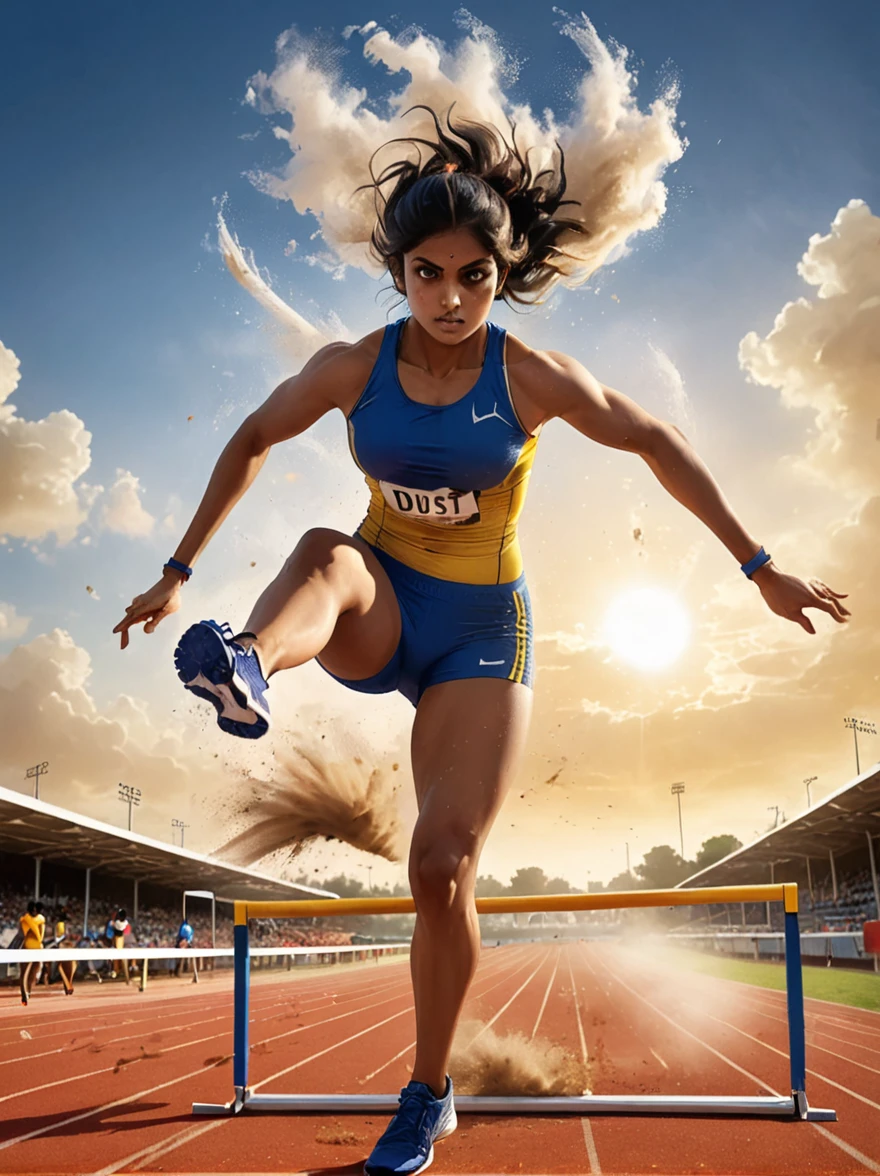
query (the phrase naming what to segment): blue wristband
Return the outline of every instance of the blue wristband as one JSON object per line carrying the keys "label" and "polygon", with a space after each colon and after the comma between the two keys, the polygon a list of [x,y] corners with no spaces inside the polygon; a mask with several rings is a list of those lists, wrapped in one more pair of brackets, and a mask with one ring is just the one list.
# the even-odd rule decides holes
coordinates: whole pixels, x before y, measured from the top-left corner
{"label": "blue wristband", "polygon": [[746,563],[741,565],[741,569],[747,578],[751,578],[754,572],[769,562],[773,558],[767,554],[762,546],[756,554]]}
{"label": "blue wristband", "polygon": [[187,580],[192,576],[192,569],[180,561],[170,557],[165,563],[164,568],[168,568],[169,567],[185,575]]}

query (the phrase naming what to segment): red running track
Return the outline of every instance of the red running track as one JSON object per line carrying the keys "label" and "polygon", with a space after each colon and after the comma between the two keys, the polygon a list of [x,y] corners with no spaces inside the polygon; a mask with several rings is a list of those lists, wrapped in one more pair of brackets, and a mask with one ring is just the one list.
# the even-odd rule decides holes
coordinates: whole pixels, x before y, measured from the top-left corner
{"label": "red running track", "polygon": [[[193,1118],[191,1101],[227,1101],[231,1093],[231,976],[207,973],[198,989],[185,979],[155,983],[146,994],[122,986],[80,987],[70,1000],[55,990],[37,994],[25,1010],[12,989],[0,992],[0,1173],[14,1173],[324,1173],[357,1173],[386,1121],[385,1117],[254,1115],[212,1119]],[[485,950],[464,1017],[490,1022],[497,1033],[517,1031],[558,1041],[575,1054],[587,1051],[594,1093],[788,1094],[788,1064],[784,994],[691,974],[617,944],[519,945]],[[880,1173],[880,1015],[808,1000],[808,1094],[812,1104],[837,1108],[839,1123],[643,1117],[461,1117],[459,1131],[437,1147],[433,1169],[439,1173],[765,1174]],[[297,973],[255,975],[252,989],[251,1086],[267,1092],[393,1092],[408,1079],[414,1033],[407,962],[397,959]]]}

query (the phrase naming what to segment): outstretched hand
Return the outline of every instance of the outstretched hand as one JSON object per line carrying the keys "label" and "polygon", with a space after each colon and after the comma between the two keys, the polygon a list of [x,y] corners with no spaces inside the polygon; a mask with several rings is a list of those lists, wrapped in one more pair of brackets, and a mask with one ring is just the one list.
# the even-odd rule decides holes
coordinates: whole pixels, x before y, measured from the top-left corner
{"label": "outstretched hand", "polygon": [[129,643],[129,628],[134,625],[144,623],[144,632],[152,633],[160,621],[180,609],[180,581],[164,577],[145,593],[134,598],[132,602],[126,609],[126,616],[114,627],[113,633],[121,633],[120,649],[125,650]]}
{"label": "outstretched hand", "polygon": [[833,590],[821,580],[812,577],[807,583],[797,577],[783,573],[770,564],[754,573],[752,578],[770,609],[779,616],[797,623],[808,633],[815,634],[815,628],[803,610],[807,608],[815,608],[827,612],[837,623],[845,623],[851,614],[839,601],[846,598],[849,594],[842,594]]}

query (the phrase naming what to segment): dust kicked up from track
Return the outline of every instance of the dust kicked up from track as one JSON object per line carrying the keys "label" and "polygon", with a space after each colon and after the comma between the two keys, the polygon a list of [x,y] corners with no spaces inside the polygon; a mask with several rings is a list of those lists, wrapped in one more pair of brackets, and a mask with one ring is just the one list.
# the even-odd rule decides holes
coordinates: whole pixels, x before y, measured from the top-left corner
{"label": "dust kicked up from track", "polygon": [[450,1072],[459,1094],[478,1095],[541,1097],[556,1096],[577,1096],[589,1093],[589,1074],[587,1065],[560,1045],[541,1038],[530,1038],[519,1032],[499,1034],[475,1021],[462,1023],[457,1033],[450,1062]]}
{"label": "dust kicked up from track", "polygon": [[277,851],[286,850],[292,858],[316,838],[335,839],[395,862],[402,858],[404,837],[396,802],[396,788],[392,781],[397,764],[369,768],[359,755],[331,761],[322,750],[300,746],[277,754],[277,767],[272,780],[262,781],[249,776],[249,796],[242,801],[237,815],[249,819],[251,825],[216,850],[216,854],[235,865],[247,866]]}

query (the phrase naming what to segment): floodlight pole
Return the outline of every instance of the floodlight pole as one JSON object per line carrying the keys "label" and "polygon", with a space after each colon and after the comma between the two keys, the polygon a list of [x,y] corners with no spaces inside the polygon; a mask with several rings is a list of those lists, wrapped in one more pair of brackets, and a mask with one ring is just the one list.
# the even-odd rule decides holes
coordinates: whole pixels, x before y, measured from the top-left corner
{"label": "floodlight pole", "polygon": [[853,729],[856,761],[857,775],[860,775],[859,753],[857,736],[858,732],[877,735],[876,725],[872,722],[856,718],[851,716],[844,719],[845,727]]}
{"label": "floodlight pole", "polygon": [[809,810],[811,807],[811,791],[810,793],[811,784],[815,782],[818,778],[816,775],[805,779],[803,781],[806,787],[807,795],[807,806]]}
{"label": "floodlight pole", "polygon": [[128,830],[132,832],[132,813],[133,807],[139,806],[142,794],[140,789],[121,783],[118,784],[118,800],[128,805]]}
{"label": "floodlight pole", "polygon": [[45,761],[26,770],[26,779],[34,779],[34,799],[39,799],[39,782],[40,776],[46,774],[49,768],[49,763]]}
{"label": "floodlight pole", "polygon": [[681,857],[684,861],[683,833],[681,803],[681,796],[685,791],[685,785],[682,781],[671,785],[671,793],[676,796],[678,805],[678,813],[680,833],[680,839]]}
{"label": "floodlight pole", "polygon": [[184,841],[185,829],[191,826],[176,818],[172,818],[171,823],[173,829],[179,829],[181,837],[181,848],[184,848]]}

